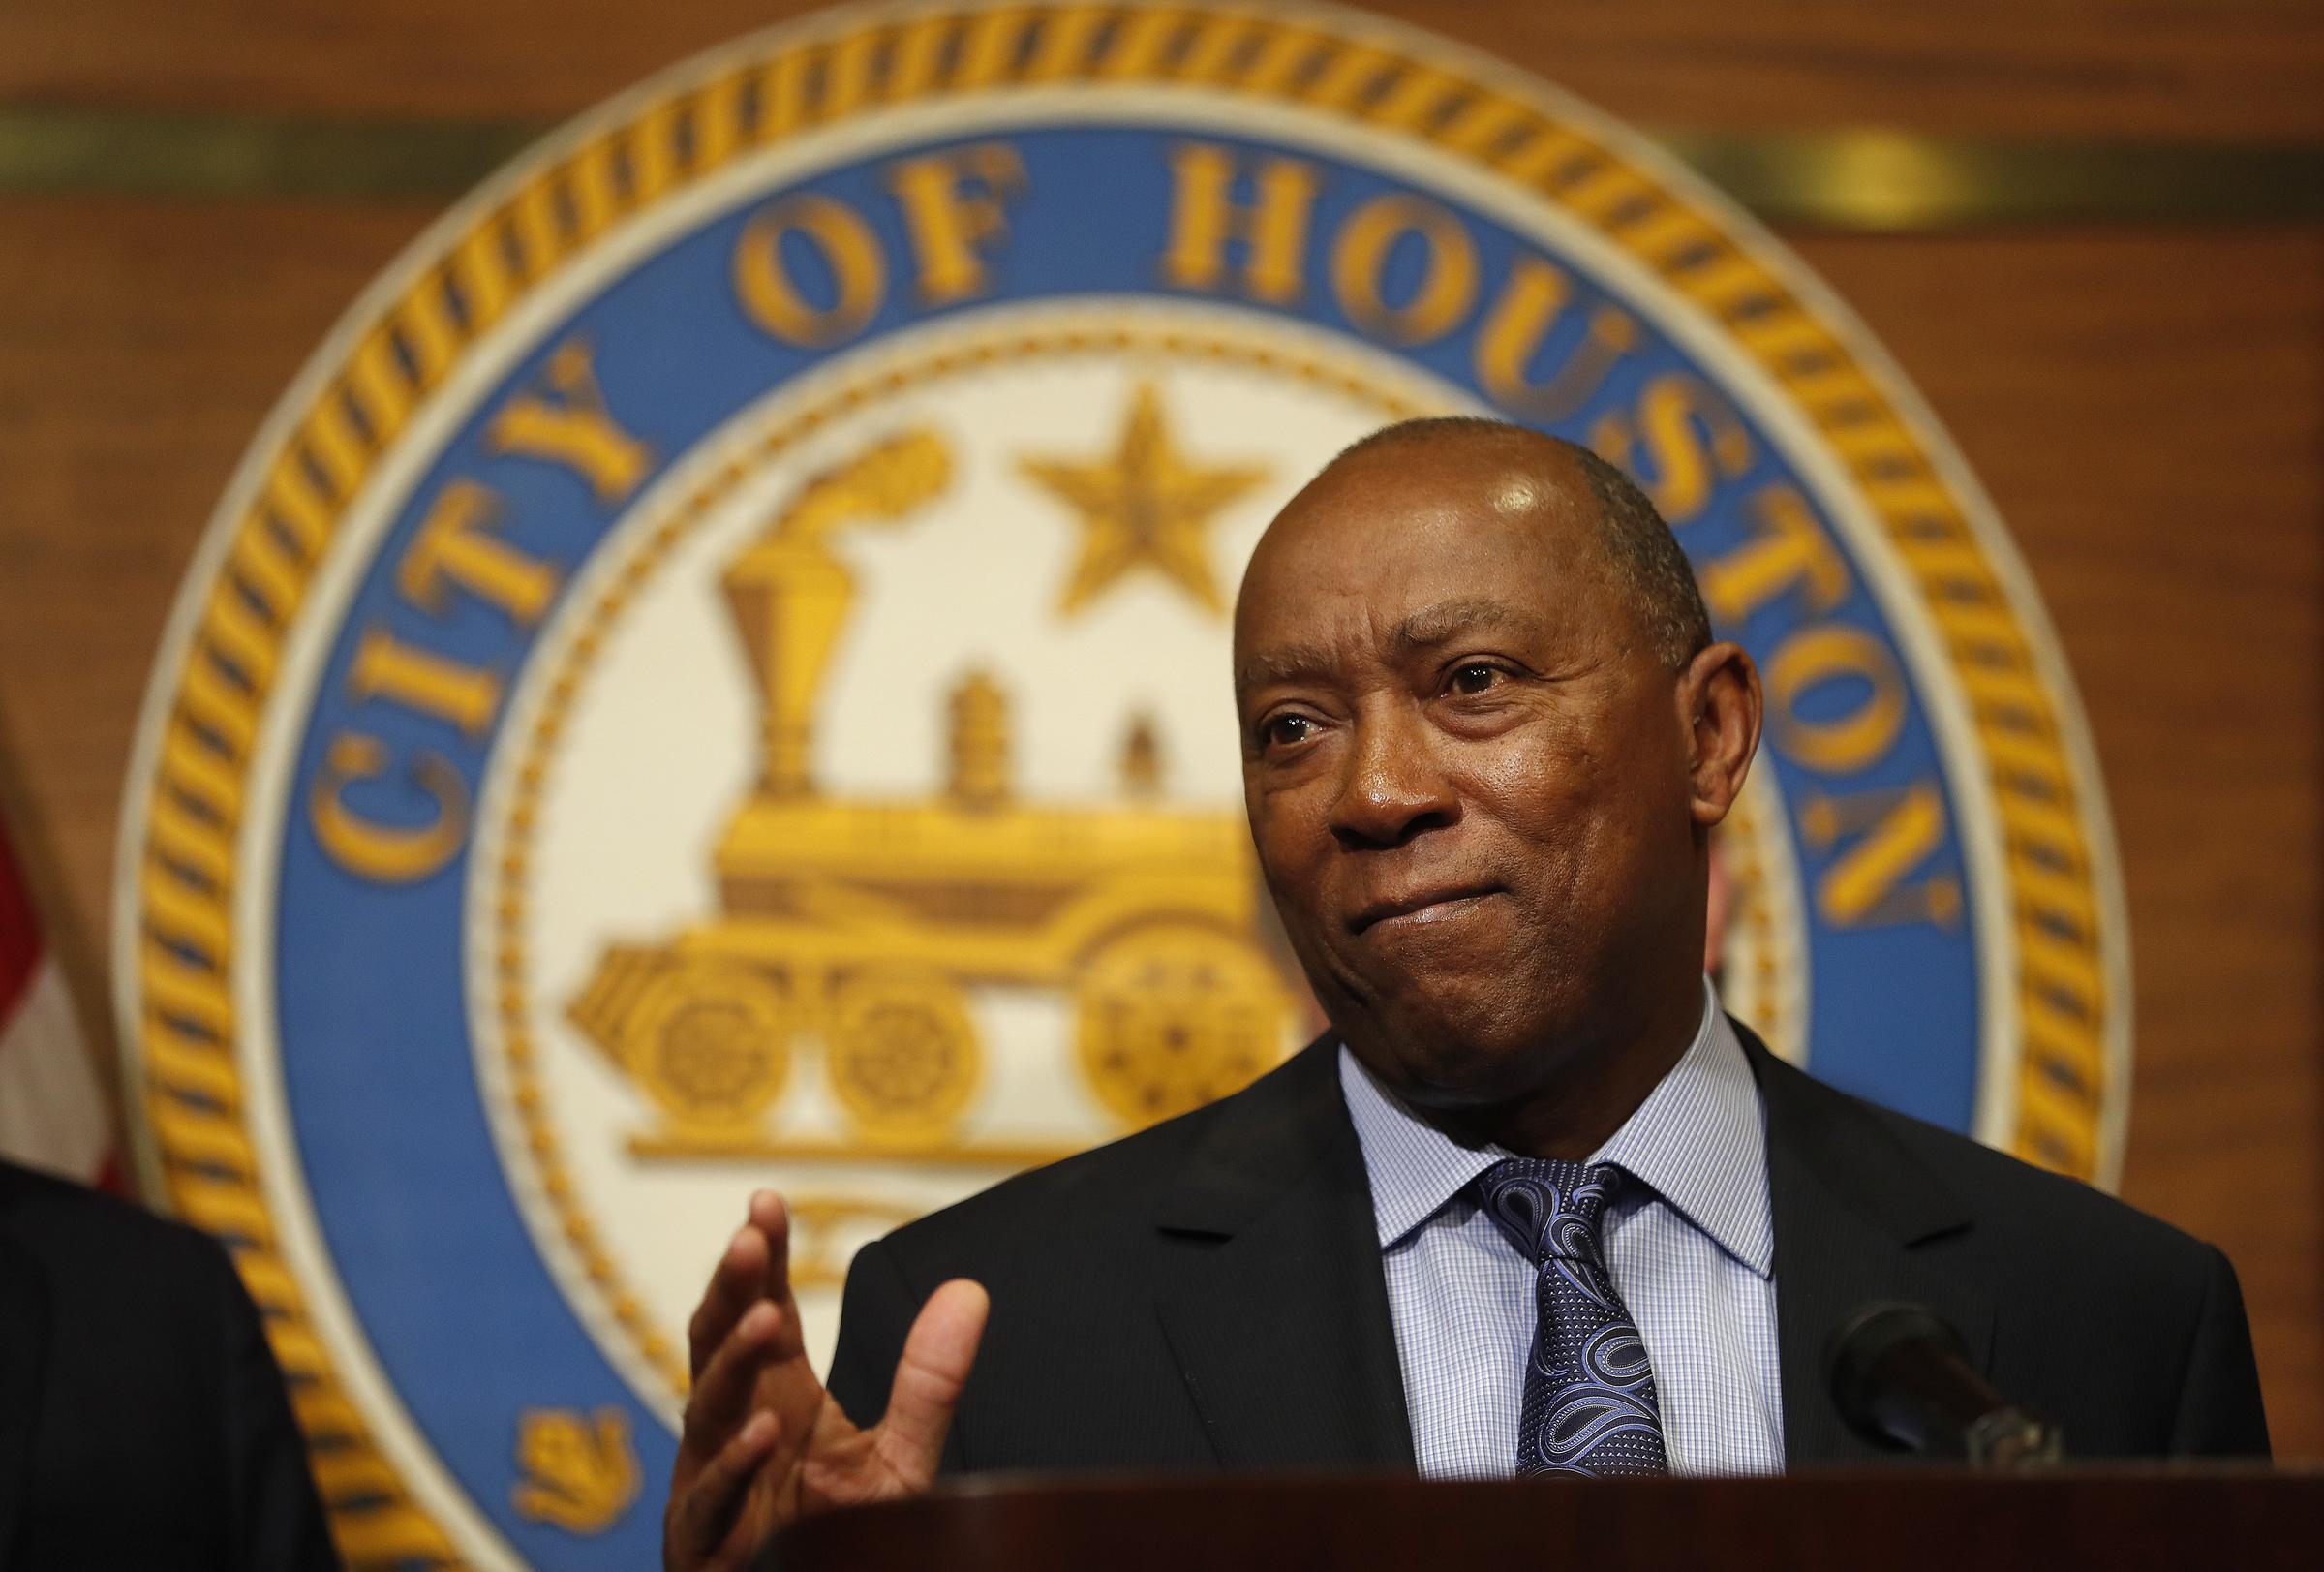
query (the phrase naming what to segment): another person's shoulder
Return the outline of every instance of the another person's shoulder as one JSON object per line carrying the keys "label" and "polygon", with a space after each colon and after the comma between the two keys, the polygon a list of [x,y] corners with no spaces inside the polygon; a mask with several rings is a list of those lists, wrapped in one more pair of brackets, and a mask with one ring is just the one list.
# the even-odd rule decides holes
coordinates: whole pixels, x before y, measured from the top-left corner
{"label": "another person's shoulder", "polygon": [[59,1178],[0,1159],[0,1228],[32,1251],[57,1290],[82,1289],[98,1281],[114,1288],[126,1281],[159,1284],[222,1279],[232,1268],[223,1247],[199,1229],[160,1216],[133,1202]]}

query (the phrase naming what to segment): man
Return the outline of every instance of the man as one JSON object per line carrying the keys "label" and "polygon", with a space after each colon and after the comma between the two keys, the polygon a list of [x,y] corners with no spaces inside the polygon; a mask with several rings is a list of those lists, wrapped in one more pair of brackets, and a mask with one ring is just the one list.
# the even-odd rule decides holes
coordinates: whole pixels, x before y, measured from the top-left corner
{"label": "man", "polygon": [[1862,1456],[1823,1388],[1822,1346],[1852,1310],[1881,1299],[1925,1303],[1955,1324],[1996,1384],[2059,1422],[2077,1455],[2266,1451],[2266,1432],[2239,1293],[2223,1256],[2089,1189],[1820,1087],[1723,1016],[1702,976],[1709,836],[1740,792],[1760,730],[1759,678],[1740,647],[1716,641],[1679,547],[1636,486],[1583,449],[1494,422],[1436,419],[1389,428],[1335,459],[1272,522],[1244,576],[1234,631],[1246,806],[1264,876],[1331,1030],[1280,1069],[1212,1107],[1000,1187],[866,1248],[851,1269],[828,1392],[806,1366],[787,1282],[781,1203],[762,1193],[719,1264],[691,1330],[696,1375],[666,1524],[672,1567],[733,1566],[798,1512],[923,1490],[939,1469],[1419,1467],[1423,1473],[1755,1471]]}
{"label": "man", "polygon": [[257,1312],[224,1249],[204,1234],[64,1181],[0,1161],[0,1567],[22,1572],[328,1572],[340,1566],[307,1465],[305,1447]]}

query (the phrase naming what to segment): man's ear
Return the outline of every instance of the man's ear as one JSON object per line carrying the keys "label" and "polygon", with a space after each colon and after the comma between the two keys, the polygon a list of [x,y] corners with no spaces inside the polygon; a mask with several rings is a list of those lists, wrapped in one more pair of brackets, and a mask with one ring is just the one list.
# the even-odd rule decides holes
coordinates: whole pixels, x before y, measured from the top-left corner
{"label": "man's ear", "polygon": [[1680,676],[1677,695],[1688,733],[1692,816],[1705,830],[1723,821],[1740,793],[1759,739],[1763,708],[1762,689],[1755,662],[1739,644],[1716,642],[1696,655]]}

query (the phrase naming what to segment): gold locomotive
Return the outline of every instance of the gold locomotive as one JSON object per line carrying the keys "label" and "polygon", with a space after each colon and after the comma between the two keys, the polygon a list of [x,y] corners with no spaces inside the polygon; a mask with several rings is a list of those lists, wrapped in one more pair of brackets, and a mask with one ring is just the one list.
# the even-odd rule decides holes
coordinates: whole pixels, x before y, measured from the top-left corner
{"label": "gold locomotive", "polygon": [[[763,699],[760,781],[728,824],[715,853],[721,912],[662,945],[610,947],[569,1017],[654,1103],[660,1127],[632,1146],[651,1155],[905,1156],[1008,1161],[1050,1156],[963,1138],[986,1060],[965,989],[987,983],[1067,991],[1076,1004],[1075,1060],[1089,1091],[1119,1126],[1137,1126],[1232,1092],[1281,1058],[1296,1004],[1258,939],[1258,877],[1239,815],[1168,808],[1156,801],[1159,752],[1149,725],[1134,723],[1122,748],[1123,802],[1090,808],[1020,802],[1010,783],[1007,696],[987,673],[969,671],[951,692],[944,790],[919,801],[835,800],[818,790],[811,768],[815,702],[857,589],[831,538],[849,526],[902,521],[946,490],[951,459],[936,435],[903,435],[811,481],[724,574],[723,587]],[[812,1056],[849,1129],[838,1147],[781,1133],[779,1103]]]}

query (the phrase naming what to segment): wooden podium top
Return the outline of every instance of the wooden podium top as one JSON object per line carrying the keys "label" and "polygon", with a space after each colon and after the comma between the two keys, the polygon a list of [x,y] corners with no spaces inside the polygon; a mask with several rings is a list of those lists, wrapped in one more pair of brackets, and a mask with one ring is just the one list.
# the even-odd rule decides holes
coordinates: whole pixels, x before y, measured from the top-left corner
{"label": "wooden podium top", "polygon": [[1798,1572],[2027,1567],[2044,1572],[2311,1569],[2324,1565],[2324,1473],[2285,1473],[2251,1467],[2094,1468],[2009,1477],[1903,1466],[1889,1469],[1751,1478],[1427,1482],[1410,1478],[1333,1475],[1136,1481],[1001,1479],[964,1482],[921,1498],[824,1515],[797,1525],[777,1539],[769,1563],[782,1572],[983,1572],[1099,1569],[1105,1572],[1295,1572],[1371,1568],[1566,1566],[1597,1572],[1662,1566]]}

